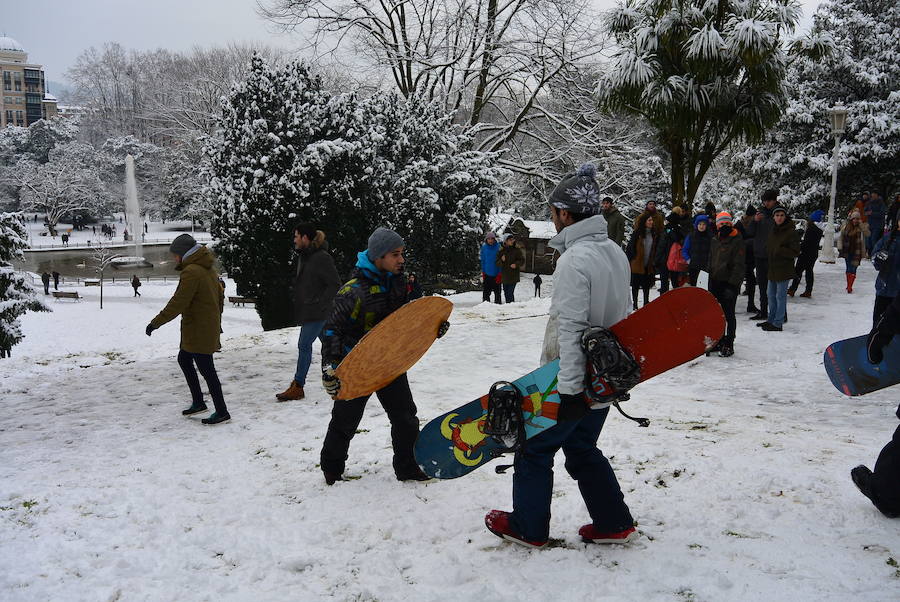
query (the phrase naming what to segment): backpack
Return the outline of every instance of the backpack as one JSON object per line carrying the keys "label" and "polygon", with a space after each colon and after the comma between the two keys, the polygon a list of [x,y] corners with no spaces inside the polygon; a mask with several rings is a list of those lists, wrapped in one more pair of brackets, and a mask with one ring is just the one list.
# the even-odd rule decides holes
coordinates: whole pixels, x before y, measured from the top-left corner
{"label": "backpack", "polygon": [[670,249],[666,265],[669,271],[674,272],[687,272],[689,269],[689,265],[682,255],[682,243],[674,242]]}

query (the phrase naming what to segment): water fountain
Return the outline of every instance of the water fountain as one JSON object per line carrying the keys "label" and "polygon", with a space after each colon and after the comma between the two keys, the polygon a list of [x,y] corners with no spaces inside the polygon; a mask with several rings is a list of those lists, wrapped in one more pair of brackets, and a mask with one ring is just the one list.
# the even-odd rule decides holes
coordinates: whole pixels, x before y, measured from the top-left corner
{"label": "water fountain", "polygon": [[132,256],[119,256],[112,260],[111,266],[116,269],[126,268],[153,267],[144,257],[142,248],[143,234],[143,225],[137,193],[135,176],[134,157],[129,154],[126,158],[126,186],[125,219],[127,229],[134,242],[134,250]]}

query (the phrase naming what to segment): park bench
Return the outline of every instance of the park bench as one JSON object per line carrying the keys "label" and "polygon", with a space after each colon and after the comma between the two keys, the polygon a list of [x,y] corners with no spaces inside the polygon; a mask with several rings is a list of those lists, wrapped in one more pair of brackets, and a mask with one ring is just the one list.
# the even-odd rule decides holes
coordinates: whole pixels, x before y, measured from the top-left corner
{"label": "park bench", "polygon": [[81,298],[78,292],[58,291],[52,291],[52,295],[56,300],[61,299],[73,299],[79,302]]}
{"label": "park bench", "polygon": [[236,306],[242,306],[245,304],[251,304],[255,305],[257,301],[255,298],[251,298],[235,296],[229,296],[228,298],[229,302]]}
{"label": "park bench", "polygon": [[100,286],[100,281],[98,280],[87,280],[87,278],[84,282],[85,287],[86,286]]}

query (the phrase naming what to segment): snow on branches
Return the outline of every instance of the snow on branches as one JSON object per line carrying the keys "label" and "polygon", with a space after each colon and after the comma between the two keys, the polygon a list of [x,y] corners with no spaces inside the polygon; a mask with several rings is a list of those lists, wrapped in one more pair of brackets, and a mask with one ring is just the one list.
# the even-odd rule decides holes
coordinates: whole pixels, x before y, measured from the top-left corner
{"label": "snow on branches", "polygon": [[39,299],[24,273],[15,271],[12,266],[12,261],[24,259],[23,250],[28,246],[26,229],[21,213],[0,213],[0,358],[8,355],[12,347],[24,338],[19,317],[28,311],[50,311],[48,307]]}

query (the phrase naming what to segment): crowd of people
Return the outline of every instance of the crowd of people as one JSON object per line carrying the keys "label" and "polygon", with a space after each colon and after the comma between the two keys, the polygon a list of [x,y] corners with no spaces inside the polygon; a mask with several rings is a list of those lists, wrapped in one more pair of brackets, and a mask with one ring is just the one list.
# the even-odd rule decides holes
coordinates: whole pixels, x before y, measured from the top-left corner
{"label": "crowd of people", "polygon": [[[802,238],[774,189],[763,192],[759,209],[749,206],[737,224],[729,211],[718,211],[711,204],[694,217],[677,207],[665,218],[652,201],[645,206],[624,249],[624,221],[609,198],[601,201],[593,167],[586,165],[565,177],[548,198],[548,209],[557,233],[548,244],[559,253],[542,354],[542,364],[559,358],[557,425],[531,438],[514,458],[512,511],[491,510],[484,518],[487,529],[501,538],[534,548],[548,545],[555,454],[562,449],[567,473],[577,482],[591,520],[577,531],[586,543],[628,543],[637,537],[634,521],[610,463],[596,445],[610,407],[596,404],[585,395],[586,357],[580,341],[585,327],[610,327],[637,308],[639,291],[648,304],[649,290],[658,275],[661,290],[697,283],[702,272],[708,275],[708,288],[720,303],[726,316],[726,331],[716,348],[726,358],[734,353],[736,301],[744,284],[752,317],[766,331],[780,331],[787,320],[786,301],[806,278],[806,298],[812,294],[812,269],[821,236],[821,211],[810,215]],[[360,424],[369,395],[351,400],[337,399],[342,386],[335,369],[367,332],[422,291],[416,279],[404,275],[406,243],[398,233],[382,227],[371,233],[347,282],[340,279],[323,233],[310,223],[300,223],[292,231],[296,257],[293,294],[299,332],[296,368],[288,389],[275,395],[278,401],[303,400],[314,340],[321,340],[322,387],[335,401],[320,454],[320,467],[327,485],[343,480],[350,444]],[[178,359],[193,400],[185,415],[206,411],[196,370],[205,378],[216,410],[201,422],[212,425],[230,420],[212,355],[219,349],[224,297],[211,251],[184,233],[169,246],[181,274],[178,288],[166,306],[146,327],[147,335],[179,315],[183,315]],[[863,212],[851,213],[838,244],[847,266],[847,293],[852,292],[852,275],[867,252],[879,273],[869,360],[876,363],[900,326],[900,259],[896,213],[886,219],[888,234],[871,241],[872,228],[862,228]],[[412,450],[420,428],[417,410],[405,373],[375,393],[391,424],[394,475],[400,481],[423,481],[429,478],[417,464]],[[513,237],[487,232],[480,256],[484,301],[500,302],[501,287],[507,302],[513,302],[524,258]],[[874,471],[860,465],[850,473],[855,484],[886,516],[900,516],[900,427],[877,460]],[[444,321],[435,335],[443,337],[450,325]],[[534,279],[537,294],[542,280]]]}

